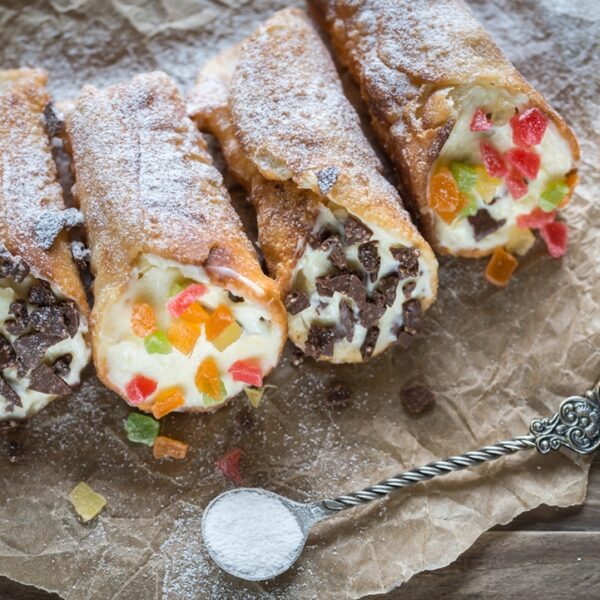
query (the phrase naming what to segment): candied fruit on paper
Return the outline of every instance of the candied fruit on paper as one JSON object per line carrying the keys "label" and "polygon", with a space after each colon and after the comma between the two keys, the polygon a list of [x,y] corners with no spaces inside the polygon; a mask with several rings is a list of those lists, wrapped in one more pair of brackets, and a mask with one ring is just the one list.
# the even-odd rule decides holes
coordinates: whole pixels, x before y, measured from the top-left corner
{"label": "candied fruit on paper", "polygon": [[217,460],[215,464],[218,471],[231,481],[237,485],[242,485],[242,479],[240,471],[240,464],[243,453],[241,449],[236,447],[230,450]]}
{"label": "candied fruit on paper", "polygon": [[506,152],[505,156],[508,163],[514,167],[519,173],[530,180],[534,180],[537,178],[541,162],[539,155],[532,151],[526,150],[522,148],[512,148]]}
{"label": "candied fruit on paper", "polygon": [[557,180],[549,183],[541,194],[539,201],[540,208],[544,211],[549,212],[555,211],[562,203],[570,188],[564,180]]}
{"label": "candied fruit on paper", "polygon": [[229,370],[230,373],[234,381],[242,382],[252,386],[258,387],[262,386],[263,378],[262,371],[258,362],[258,361],[250,359],[251,360],[239,360],[233,363]]}
{"label": "candied fruit on paper", "polygon": [[173,347],[188,357],[192,352],[200,335],[201,326],[195,323],[182,318],[176,318],[170,322],[168,332],[168,338]]}
{"label": "candied fruit on paper", "polygon": [[527,214],[517,216],[517,225],[521,228],[538,229],[549,223],[553,222],[556,217],[556,212],[546,212],[540,208],[535,208],[533,211]]}
{"label": "candied fruit on paper", "polygon": [[212,342],[213,346],[222,352],[241,337],[243,330],[239,324],[235,320],[223,330]]}
{"label": "candied fruit on paper", "polygon": [[229,325],[235,321],[232,313],[228,306],[221,304],[213,311],[205,325],[206,338],[210,341],[215,340]]}
{"label": "candied fruit on paper", "polygon": [[488,281],[493,284],[499,286],[506,286],[510,280],[514,271],[518,264],[518,262],[516,258],[501,247],[497,247],[494,251],[486,268],[485,275]]}
{"label": "candied fruit on paper", "polygon": [[512,135],[513,143],[518,146],[525,147],[535,146],[541,143],[548,123],[548,119],[540,109],[533,107],[515,115],[510,121],[513,133]]}
{"label": "candied fruit on paper", "polygon": [[486,142],[480,142],[480,150],[483,163],[488,174],[492,177],[496,177],[501,178],[507,176],[508,170],[505,161],[500,151],[490,144]]}
{"label": "candied fruit on paper", "polygon": [[189,447],[187,443],[165,436],[158,436],[154,442],[153,449],[153,457],[156,459],[171,458],[180,460],[186,458]]}
{"label": "candied fruit on paper", "polygon": [[446,168],[442,168],[431,178],[429,194],[430,194],[430,206],[446,223],[450,224],[456,218],[467,203],[467,199],[465,195],[460,193],[456,182],[451,172]]}
{"label": "candied fruit on paper", "polygon": [[142,375],[135,375],[126,386],[125,390],[127,397],[132,404],[140,404],[147,398],[154,393],[157,387],[157,382]]}
{"label": "candied fruit on paper", "polygon": [[566,224],[561,222],[551,222],[541,227],[540,234],[546,245],[549,253],[552,257],[557,258],[561,257],[566,253],[568,237],[568,229]]}
{"label": "candied fruit on paper", "polygon": [[185,404],[185,398],[181,390],[177,386],[163,390],[158,393],[154,402],[152,405],[151,411],[155,419],[159,419],[176,410]]}
{"label": "candied fruit on paper", "polygon": [[195,382],[197,387],[200,392],[209,396],[215,399],[220,399],[221,395],[221,382],[217,363],[215,359],[211,357],[206,357],[199,366],[195,378]]}
{"label": "candied fruit on paper", "polygon": [[99,514],[108,503],[105,497],[97,493],[89,486],[82,481],[69,493],[69,499],[77,513],[83,522],[88,522]]}
{"label": "candied fruit on paper", "polygon": [[152,417],[135,412],[129,414],[127,419],[123,422],[127,437],[132,442],[152,446],[159,432],[160,426],[158,422]]}
{"label": "candied fruit on paper", "polygon": [[277,387],[273,385],[266,385],[258,388],[252,387],[244,386],[244,391],[246,395],[248,400],[253,407],[254,408],[258,408],[262,400],[265,393],[266,389],[271,388]]}
{"label": "candied fruit on paper", "polygon": [[172,350],[172,346],[166,333],[162,331],[158,330],[144,338],[144,345],[148,354],[169,354]]}
{"label": "candied fruit on paper", "polygon": [[152,307],[146,303],[136,303],[133,307],[131,318],[131,327],[133,332],[137,337],[144,338],[156,331],[157,327],[157,323],[155,313]]}
{"label": "candied fruit on paper", "polygon": [[531,248],[534,244],[536,239],[534,235],[530,229],[515,227],[511,232],[509,239],[506,241],[505,248],[509,253],[521,256],[525,255]]}
{"label": "candied fruit on paper", "polygon": [[528,190],[528,185],[521,174],[516,170],[512,169],[505,179],[506,186],[514,201],[521,198],[527,194]]}
{"label": "candied fruit on paper", "polygon": [[193,303],[207,292],[207,288],[204,284],[196,283],[188,286],[176,295],[169,299],[166,306],[169,313],[172,317],[179,317]]}
{"label": "candied fruit on paper", "polygon": [[491,121],[483,110],[484,109],[479,108],[475,112],[471,121],[470,126],[470,131],[475,132],[481,132],[486,131],[492,128],[492,123]]}

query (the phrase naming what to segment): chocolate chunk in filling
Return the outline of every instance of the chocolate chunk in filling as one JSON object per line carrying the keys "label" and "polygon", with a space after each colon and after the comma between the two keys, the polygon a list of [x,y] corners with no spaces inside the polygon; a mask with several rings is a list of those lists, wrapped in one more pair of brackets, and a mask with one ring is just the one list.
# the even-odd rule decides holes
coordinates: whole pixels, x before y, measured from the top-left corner
{"label": "chocolate chunk in filling", "polygon": [[410,298],[416,287],[416,283],[415,281],[411,281],[403,284],[402,290],[405,297],[406,298]]}
{"label": "chocolate chunk in filling", "polygon": [[305,346],[305,353],[314,358],[318,358],[321,356],[332,356],[334,352],[334,343],[336,336],[336,332],[334,327],[330,327],[312,324],[309,330],[307,340]]}
{"label": "chocolate chunk in filling", "polygon": [[341,241],[338,235],[333,234],[322,242],[320,249],[326,252],[330,251],[328,258],[331,263],[339,270],[344,270],[346,267],[346,258]]}
{"label": "chocolate chunk in filling", "polygon": [[44,281],[38,281],[30,289],[28,294],[27,301],[31,304],[38,306],[50,306],[56,304],[56,299],[48,283]]}
{"label": "chocolate chunk in filling", "polygon": [[47,134],[50,138],[58,136],[62,131],[64,127],[64,121],[58,117],[54,108],[54,103],[50,100],[45,106],[43,111],[45,122],[45,126]]}
{"label": "chocolate chunk in filling", "polygon": [[372,241],[360,245],[358,249],[358,260],[369,275],[372,282],[376,281],[381,262],[378,250],[378,242]]}
{"label": "chocolate chunk in filling", "polygon": [[328,194],[334,186],[337,180],[339,173],[339,168],[331,166],[333,167],[327,167],[318,171],[317,172],[317,180],[319,188],[321,194]]}
{"label": "chocolate chunk in filling", "polygon": [[403,308],[404,330],[410,334],[415,335],[417,332],[421,322],[421,305],[418,299],[411,299],[403,304]]}
{"label": "chocolate chunk in filling", "polygon": [[296,315],[304,310],[309,307],[310,303],[307,294],[299,290],[291,290],[287,295],[285,299],[285,307],[287,311],[290,315]]}
{"label": "chocolate chunk in filling", "polygon": [[331,297],[335,291],[354,300],[358,305],[362,305],[366,300],[366,288],[362,281],[353,273],[341,273],[336,275],[321,276],[316,278],[316,284],[317,290],[320,295]]}
{"label": "chocolate chunk in filling", "polygon": [[419,265],[419,251],[414,248],[397,247],[389,249],[394,259],[399,262],[398,272],[404,277],[413,277],[418,275]]}
{"label": "chocolate chunk in filling", "polygon": [[372,232],[369,228],[356,218],[349,216],[344,222],[344,232],[347,246],[368,241],[372,237]]}
{"label": "chocolate chunk in filling", "polygon": [[0,377],[0,396],[4,397],[8,405],[7,410],[9,412],[13,411],[14,406],[22,406],[20,398],[18,395],[9,384],[1,374]]}
{"label": "chocolate chunk in filling", "polygon": [[396,298],[399,281],[399,276],[394,274],[381,279],[377,288],[374,293],[374,297],[375,303],[387,307],[391,307],[394,303]]}
{"label": "chocolate chunk in filling", "polygon": [[59,306],[48,306],[35,309],[30,316],[30,322],[33,330],[46,335],[58,337],[63,340],[69,337],[69,331],[66,325],[62,308]]}
{"label": "chocolate chunk in filling", "polygon": [[49,336],[41,333],[33,333],[19,338],[15,341],[13,346],[17,356],[27,370],[36,367],[42,359],[49,348],[63,340],[58,337]]}
{"label": "chocolate chunk in filling", "polygon": [[71,338],[75,336],[79,328],[80,322],[80,315],[75,302],[70,300],[62,301],[59,306],[62,312],[63,317],[68,333]]}
{"label": "chocolate chunk in filling", "polygon": [[30,268],[27,262],[20,257],[12,255],[4,246],[0,244],[0,278],[8,278],[18,283],[22,282],[26,278],[30,271]]}
{"label": "chocolate chunk in filling", "polygon": [[342,301],[339,306],[340,320],[340,330],[343,336],[349,342],[351,342],[354,336],[355,324],[355,317],[351,306],[346,302]]}
{"label": "chocolate chunk in filling", "polygon": [[385,312],[385,306],[375,303],[371,301],[367,301],[361,308],[360,315],[360,321],[363,326],[368,329],[377,324]]}
{"label": "chocolate chunk in filling", "polygon": [[308,242],[309,246],[313,249],[319,249],[322,243],[329,237],[333,234],[328,229],[324,228],[316,232],[312,232],[309,237]]}
{"label": "chocolate chunk in filling", "polygon": [[379,335],[380,331],[378,327],[373,327],[368,330],[364,341],[360,349],[361,355],[364,361],[373,355]]}
{"label": "chocolate chunk in filling", "polygon": [[47,364],[41,364],[33,370],[31,374],[29,388],[42,393],[60,396],[68,396],[72,391],[71,387],[57,375],[53,371]]}
{"label": "chocolate chunk in filling", "polygon": [[16,354],[13,348],[8,339],[0,334],[0,370],[16,366]]}
{"label": "chocolate chunk in filling", "polygon": [[479,209],[475,215],[467,217],[473,229],[475,241],[479,241],[485,237],[493,233],[503,226],[506,222],[506,219],[496,220],[491,215],[486,209]]}
{"label": "chocolate chunk in filling", "polygon": [[68,354],[61,356],[56,360],[52,366],[52,370],[58,375],[63,378],[68,376],[70,372],[70,366],[73,358],[72,354]]}
{"label": "chocolate chunk in filling", "polygon": [[5,329],[12,335],[18,336],[27,329],[29,325],[29,317],[27,307],[25,301],[20,299],[12,302],[9,308],[9,313],[15,318],[5,321]]}
{"label": "chocolate chunk in filling", "polygon": [[229,291],[228,292],[228,296],[231,301],[235,303],[239,303],[244,302],[244,298],[240,296],[238,296]]}

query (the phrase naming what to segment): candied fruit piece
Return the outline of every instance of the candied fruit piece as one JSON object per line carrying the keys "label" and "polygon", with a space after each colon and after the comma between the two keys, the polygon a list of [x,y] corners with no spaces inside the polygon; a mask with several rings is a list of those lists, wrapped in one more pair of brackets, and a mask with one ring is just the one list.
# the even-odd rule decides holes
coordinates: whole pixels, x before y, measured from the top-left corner
{"label": "candied fruit piece", "polygon": [[171,321],[168,332],[168,338],[171,344],[184,355],[189,356],[192,352],[200,335],[200,325],[182,318],[178,318]]}
{"label": "candied fruit piece", "polygon": [[124,423],[124,427],[126,431],[128,439],[132,442],[152,446],[159,432],[160,425],[156,420],[149,416],[135,412],[131,412]]}
{"label": "candied fruit piece", "polygon": [[125,390],[127,397],[132,404],[139,404],[142,402],[152,394],[153,394],[157,387],[157,382],[142,375],[137,375],[126,385]]}
{"label": "candied fruit piece", "polygon": [[555,211],[569,192],[569,188],[567,184],[564,180],[560,180],[549,183],[541,194],[539,201],[540,208],[544,211],[549,212]]}
{"label": "candied fruit piece", "polygon": [[466,198],[464,194],[461,196],[455,180],[450,171],[446,168],[442,168],[431,178],[430,187],[430,207],[449,225],[466,205]]}
{"label": "candied fruit piece", "polygon": [[252,386],[258,387],[262,386],[263,377],[261,368],[256,360],[237,360],[229,369],[229,373],[231,374],[234,381],[242,382]]}
{"label": "candied fruit piece", "polygon": [[485,271],[485,276],[492,284],[500,286],[506,286],[510,280],[513,273],[518,264],[518,262],[514,256],[507,252],[501,247],[497,247],[494,251],[488,264]]}
{"label": "candied fruit piece", "polygon": [[463,207],[459,213],[459,216],[463,217],[474,216],[478,211],[478,207],[476,198],[471,194],[466,194],[460,191],[461,202],[463,203]]}
{"label": "candied fruit piece", "polygon": [[475,132],[481,132],[489,130],[492,126],[491,120],[487,116],[483,109],[479,108],[475,112],[471,121],[470,126],[470,131]]}
{"label": "candied fruit piece", "polygon": [[211,357],[207,357],[199,366],[195,378],[195,382],[197,387],[200,392],[207,395],[216,400],[220,400],[222,390],[218,367],[216,360]]}
{"label": "candied fruit piece", "polygon": [[164,436],[158,436],[155,441],[153,447],[153,458],[158,459],[166,458],[183,459],[186,457],[189,447],[187,443]]}
{"label": "candied fruit piece", "polygon": [[179,387],[172,387],[164,390],[158,393],[156,398],[152,406],[151,411],[155,419],[159,419],[185,404],[185,398]]}
{"label": "candied fruit piece", "polygon": [[222,352],[241,337],[243,330],[239,324],[235,321],[227,326],[212,342],[213,346]]}
{"label": "candied fruit piece", "polygon": [[531,213],[517,216],[517,225],[521,228],[539,229],[545,225],[554,221],[556,216],[556,212],[546,212],[539,208],[535,208]]}
{"label": "candied fruit piece", "polygon": [[498,187],[502,184],[502,180],[498,178],[490,176],[483,165],[478,165],[474,168],[477,175],[477,181],[474,189],[485,203],[490,203],[493,199]]}
{"label": "candied fruit piece", "polygon": [[546,244],[549,254],[556,259],[562,256],[566,253],[568,234],[567,224],[560,222],[552,222],[541,227],[540,232],[542,238]]}
{"label": "candied fruit piece", "polygon": [[508,174],[505,180],[506,186],[513,199],[517,200],[526,195],[528,190],[528,185],[520,173],[514,169]]}
{"label": "candied fruit piece", "polygon": [[510,121],[513,132],[513,143],[522,147],[528,147],[540,144],[546,129],[548,122],[547,117],[537,108],[533,107],[515,115]]}
{"label": "candied fruit piece", "polygon": [[501,153],[489,143],[485,142],[480,142],[480,150],[484,166],[488,174],[492,177],[503,177],[507,175],[508,169]]}
{"label": "candied fruit piece", "polygon": [[210,316],[205,325],[206,337],[209,341],[216,339],[229,325],[235,321],[232,313],[228,306],[220,304]]}
{"label": "candied fruit piece", "polygon": [[522,149],[523,148],[513,148],[505,153],[506,159],[517,171],[530,180],[536,179],[540,168],[540,157],[535,152]]}
{"label": "candied fruit piece", "polygon": [[168,311],[172,317],[179,317],[190,305],[207,292],[206,286],[197,282],[188,286],[175,296],[169,299],[166,306]]}
{"label": "candied fruit piece", "polygon": [[235,447],[222,456],[215,464],[217,469],[228,479],[237,485],[242,485],[242,480],[240,470],[240,463],[243,453],[242,449]]}
{"label": "candied fruit piece", "polygon": [[196,324],[204,324],[209,318],[209,314],[198,302],[194,302],[181,314],[181,318]]}
{"label": "candied fruit piece", "polygon": [[148,336],[144,339],[144,345],[148,354],[169,354],[172,350],[171,344],[165,332],[158,330]]}
{"label": "candied fruit piece", "polygon": [[76,512],[81,518],[83,522],[87,522],[99,514],[107,504],[106,498],[96,492],[89,486],[82,481],[69,493],[69,499],[73,506]]}
{"label": "candied fruit piece", "polygon": [[477,180],[477,174],[474,167],[462,162],[453,162],[450,166],[450,170],[457,184],[459,190],[466,193],[470,191],[474,186]]}
{"label": "candied fruit piece", "polygon": [[154,311],[150,305],[146,303],[136,303],[133,307],[131,318],[131,327],[133,332],[137,337],[144,338],[156,331],[157,327],[156,317]]}
{"label": "candied fruit piece", "polygon": [[514,227],[510,234],[510,236],[505,245],[505,249],[512,254],[525,255],[531,248],[534,244],[536,238],[529,228],[523,229],[518,227]]}

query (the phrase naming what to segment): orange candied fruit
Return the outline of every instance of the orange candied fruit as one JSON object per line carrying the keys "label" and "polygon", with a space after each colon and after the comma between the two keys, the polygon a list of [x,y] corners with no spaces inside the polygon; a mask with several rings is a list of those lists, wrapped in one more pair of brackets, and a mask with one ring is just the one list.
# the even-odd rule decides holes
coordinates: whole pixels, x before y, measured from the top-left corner
{"label": "orange candied fruit", "polygon": [[170,322],[167,335],[171,344],[184,355],[189,356],[193,350],[200,334],[200,325],[188,320],[181,318],[176,318]]}
{"label": "orange candied fruit", "polygon": [[131,327],[134,334],[140,338],[144,338],[153,333],[157,330],[157,323],[155,314],[153,309],[148,303],[136,303],[133,307],[131,318]]}
{"label": "orange candied fruit", "polygon": [[206,337],[209,341],[216,339],[229,325],[235,321],[235,320],[231,311],[226,305],[220,304],[210,316],[205,325]]}
{"label": "orange candied fruit", "polygon": [[429,199],[430,206],[446,223],[450,224],[467,204],[468,202],[466,195],[459,191],[457,184],[449,169],[443,166],[431,179],[429,189],[430,198]]}
{"label": "orange candied fruit", "polygon": [[196,373],[195,382],[199,391],[213,398],[220,398],[221,394],[221,383],[217,364],[214,358],[208,356],[200,365]]}
{"label": "orange candied fruit", "polygon": [[181,315],[181,318],[196,324],[203,324],[207,322],[209,318],[208,312],[197,302],[193,302]]}
{"label": "orange candied fruit", "polygon": [[160,391],[152,405],[151,411],[155,419],[159,419],[185,404],[185,399],[180,389],[175,387]]}
{"label": "orange candied fruit", "polygon": [[167,458],[182,459],[186,457],[189,445],[181,441],[170,438],[166,436],[159,436],[156,437],[153,446],[153,455],[155,459]]}
{"label": "orange candied fruit", "polygon": [[514,271],[518,264],[517,259],[501,247],[497,247],[494,251],[488,264],[485,271],[485,276],[490,283],[499,286],[506,286],[510,280]]}

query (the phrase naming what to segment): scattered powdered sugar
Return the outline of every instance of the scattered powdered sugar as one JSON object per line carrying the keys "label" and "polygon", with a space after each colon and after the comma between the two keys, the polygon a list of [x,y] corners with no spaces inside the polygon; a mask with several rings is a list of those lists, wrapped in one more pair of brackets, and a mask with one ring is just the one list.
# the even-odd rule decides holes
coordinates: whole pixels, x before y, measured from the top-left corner
{"label": "scattered powdered sugar", "polygon": [[84,221],[83,215],[76,208],[70,208],[63,210],[59,210],[45,211],[40,214],[34,225],[34,230],[37,244],[44,250],[49,250],[60,233],[64,228],[68,229],[83,225]]}
{"label": "scattered powdered sugar", "polygon": [[256,490],[240,489],[226,494],[216,500],[206,511],[203,522],[204,541],[211,556],[224,569],[234,575],[254,580],[262,580],[270,578],[287,569],[297,558],[305,537],[298,520],[280,498],[273,494]]}

